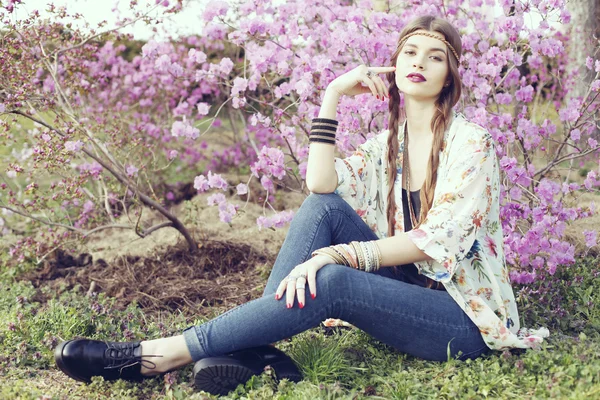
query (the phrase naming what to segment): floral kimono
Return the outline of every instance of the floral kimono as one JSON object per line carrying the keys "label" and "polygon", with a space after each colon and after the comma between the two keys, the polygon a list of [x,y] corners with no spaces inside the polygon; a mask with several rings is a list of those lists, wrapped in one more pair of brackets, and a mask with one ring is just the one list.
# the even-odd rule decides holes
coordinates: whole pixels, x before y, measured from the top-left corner
{"label": "floral kimono", "polygon": [[[462,114],[454,113],[452,121],[444,135],[446,145],[440,156],[438,175],[433,204],[421,226],[406,233],[413,243],[434,260],[414,262],[421,274],[443,284],[447,292],[460,306],[479,329],[488,347],[495,350],[537,347],[549,333],[546,328],[535,330],[520,328],[519,316],[504,257],[503,236],[499,212],[500,177],[494,142],[490,134],[483,128],[466,120]],[[387,155],[387,139],[389,131],[386,130],[358,147],[354,154],[344,159],[335,158],[335,167],[338,177],[337,193],[349,203],[379,238],[386,238],[388,225],[386,214],[388,186]],[[399,149],[397,163],[397,176],[394,187],[396,203],[395,232],[403,232],[402,181],[402,167],[404,143],[404,124],[399,131]]]}

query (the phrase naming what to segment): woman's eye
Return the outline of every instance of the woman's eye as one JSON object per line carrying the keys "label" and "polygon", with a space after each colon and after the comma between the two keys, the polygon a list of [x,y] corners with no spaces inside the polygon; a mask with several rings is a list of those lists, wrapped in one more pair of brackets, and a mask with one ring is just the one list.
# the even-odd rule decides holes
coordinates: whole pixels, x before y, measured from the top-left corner
{"label": "woman's eye", "polygon": [[412,51],[405,51],[405,54],[414,54],[414,52]]}
{"label": "woman's eye", "polygon": [[435,56],[433,58],[437,61],[441,61],[443,60],[439,57]]}

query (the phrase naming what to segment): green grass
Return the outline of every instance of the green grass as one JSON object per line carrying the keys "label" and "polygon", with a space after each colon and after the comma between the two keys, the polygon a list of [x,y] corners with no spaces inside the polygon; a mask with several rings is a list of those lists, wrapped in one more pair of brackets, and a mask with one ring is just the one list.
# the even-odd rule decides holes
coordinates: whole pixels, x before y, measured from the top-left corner
{"label": "green grass", "polygon": [[[464,362],[452,360],[443,363],[429,362],[399,353],[358,330],[325,331],[322,327],[310,330],[277,345],[286,352],[299,364],[306,379],[296,385],[285,380],[277,384],[269,371],[253,378],[227,397],[233,399],[455,399],[499,398],[504,399],[588,399],[600,397],[600,285],[597,259],[586,259],[572,267],[561,270],[534,287],[515,287],[524,326],[534,327],[542,323],[550,328],[551,335],[539,351],[531,350],[519,355],[503,352]],[[135,384],[123,381],[106,382],[96,377],[91,385],[76,383],[59,372],[53,364],[52,349],[61,340],[78,336],[112,340],[159,337],[178,333],[188,326],[203,322],[179,313],[148,315],[134,305],[120,310],[112,299],[102,295],[88,298],[82,288],[63,291],[37,293],[30,283],[14,281],[7,273],[0,280],[0,376],[0,399],[185,399],[203,399],[215,397],[194,391],[190,384],[191,366],[158,378]]]}

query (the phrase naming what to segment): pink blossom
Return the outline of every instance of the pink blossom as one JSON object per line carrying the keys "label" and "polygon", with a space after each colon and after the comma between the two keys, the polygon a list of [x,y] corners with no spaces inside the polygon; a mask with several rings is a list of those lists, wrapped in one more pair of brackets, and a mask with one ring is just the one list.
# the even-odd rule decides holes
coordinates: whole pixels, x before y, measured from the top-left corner
{"label": "pink blossom", "polygon": [[566,107],[559,110],[559,117],[561,121],[566,122],[575,122],[581,116],[580,107],[581,109],[582,100],[578,99],[572,99]]}
{"label": "pink blossom", "polygon": [[310,92],[311,88],[311,84],[308,81],[304,80],[300,80],[295,83],[294,88],[301,98],[306,98]]}
{"label": "pink blossom", "polygon": [[194,187],[198,192],[202,192],[206,191],[210,189],[210,186],[208,181],[204,175],[200,175],[194,178]]}
{"label": "pink blossom", "polygon": [[44,132],[41,136],[41,137],[45,142],[49,142],[51,140],[51,136],[49,134],[45,133]]}
{"label": "pink blossom", "polygon": [[226,57],[219,62],[219,70],[223,75],[227,75],[232,71],[234,64],[230,58]]}
{"label": "pink blossom", "polygon": [[172,124],[171,133],[173,137],[184,137],[192,139],[197,139],[200,133],[199,129],[194,127],[187,121],[185,117],[184,117],[183,121],[176,121]]}
{"label": "pink blossom", "polygon": [[246,105],[246,98],[233,97],[232,102],[232,103],[233,108],[240,109],[238,108],[242,107]]}
{"label": "pink blossom", "polygon": [[207,202],[209,206],[219,205],[220,204],[227,201],[224,194],[220,192],[217,193],[215,193],[207,198]]}
{"label": "pink blossom", "polygon": [[236,186],[237,194],[239,195],[243,195],[248,193],[248,186],[245,184],[241,183]]}
{"label": "pink blossom", "polygon": [[588,69],[591,70],[594,68],[594,59],[592,57],[588,56],[586,58],[585,64]]}
{"label": "pink blossom", "polygon": [[0,103],[0,113],[4,113],[6,109],[5,105],[4,103]]}
{"label": "pink blossom", "polygon": [[515,98],[519,101],[526,102],[530,102],[534,99],[533,98],[534,91],[532,86],[528,84],[528,86],[522,88],[516,91],[515,96]]}
{"label": "pink blossom", "polygon": [[171,65],[171,60],[169,56],[169,55],[164,54],[157,58],[154,65],[156,70],[160,72],[167,72],[169,69]]}
{"label": "pink blossom", "polygon": [[532,283],[534,282],[537,275],[535,271],[531,272],[524,272],[526,271],[521,272],[513,270],[512,269],[509,273],[511,283],[521,284],[525,284]]}
{"label": "pink blossom", "polygon": [[203,175],[197,176],[194,181],[194,188],[201,192],[208,190],[209,188],[213,188],[220,189],[224,190],[228,188],[227,182],[223,179],[221,175],[217,174],[213,174],[211,170],[208,173],[208,179]]}
{"label": "pink blossom", "polygon": [[566,8],[560,8],[560,19],[562,24],[564,24],[568,25],[571,21],[571,15],[568,9]]}
{"label": "pink blossom", "polygon": [[183,101],[173,110],[173,114],[177,116],[182,115],[184,115],[189,116],[190,112],[190,107],[188,102],[187,101]]}
{"label": "pink blossom", "polygon": [[136,176],[139,170],[139,169],[132,165],[128,165],[126,169],[126,174],[131,177],[132,177]]}
{"label": "pink blossom", "polygon": [[215,0],[211,0],[207,5],[204,11],[203,16],[204,21],[211,21],[214,17],[219,16],[225,16],[229,7],[228,3],[225,1]]}
{"label": "pink blossom", "polygon": [[65,148],[67,151],[78,152],[82,149],[83,145],[84,144],[80,141],[79,140],[75,141],[69,141],[65,142]]}
{"label": "pink blossom", "polygon": [[253,126],[257,126],[259,123],[264,126],[267,127],[270,125],[271,119],[268,117],[263,116],[261,113],[254,113],[250,119],[250,124]]}
{"label": "pink blossom", "polygon": [[542,179],[537,187],[536,187],[535,191],[542,200],[547,203],[552,203],[554,196],[560,192],[560,184],[556,182],[549,179]]}
{"label": "pink blossom", "polygon": [[221,221],[225,223],[231,223],[232,219],[237,213],[238,206],[232,204],[225,201],[223,201],[218,204],[220,222]]}
{"label": "pink blossom", "polygon": [[578,129],[573,129],[570,134],[570,138],[575,141],[579,140],[581,136],[581,131]]}
{"label": "pink blossom", "polygon": [[263,228],[280,228],[284,226],[292,220],[294,216],[294,211],[283,211],[281,212],[269,217],[263,216],[258,217],[256,221],[260,231]]}
{"label": "pink blossom", "polygon": [[204,116],[208,114],[210,109],[210,105],[208,103],[204,103],[202,102],[197,104],[198,115],[200,116]]}
{"label": "pink blossom", "polygon": [[21,0],[8,0],[8,2],[6,6],[5,6],[8,12],[11,13],[14,11],[14,8],[16,4],[19,4],[23,1]]}
{"label": "pink blossom", "polygon": [[177,157],[179,153],[177,150],[171,150],[168,152],[167,159],[170,161]]}
{"label": "pink blossom", "polygon": [[600,79],[597,79],[593,81],[591,85],[591,90],[597,92],[599,92],[600,90]]}
{"label": "pink blossom", "polygon": [[592,138],[588,138],[588,144],[591,148],[595,148],[598,144],[597,140],[596,140]]}
{"label": "pink blossom", "polygon": [[93,163],[84,163],[78,166],[77,167],[78,170],[82,172],[89,172],[90,175],[95,179],[99,179],[100,177],[100,173],[102,172],[103,168],[100,164],[94,161]]}
{"label": "pink blossom", "polygon": [[286,174],[284,162],[284,155],[282,150],[277,148],[268,148],[267,146],[263,146],[258,156],[258,160],[251,167],[252,172],[257,178],[261,174],[265,174],[268,176],[274,176],[281,180]]}
{"label": "pink blossom", "polygon": [[224,190],[228,188],[228,186],[227,182],[223,179],[221,175],[217,174],[213,174],[210,170],[208,173],[208,182],[211,188],[215,188]]}
{"label": "pink blossom", "polygon": [[191,48],[188,53],[188,58],[195,63],[200,64],[206,62],[207,58],[206,54],[204,52]]}
{"label": "pink blossom", "polygon": [[142,47],[142,53],[144,57],[156,57],[158,54],[158,50],[159,46],[157,42],[156,41],[151,39]]}
{"label": "pink blossom", "polygon": [[168,67],[168,72],[174,76],[176,77],[180,77],[182,76],[184,72],[183,68],[180,64],[175,62],[175,63],[170,64]]}
{"label": "pink blossom", "polygon": [[88,200],[84,203],[82,211],[84,214],[88,214],[92,212],[94,210],[95,206],[94,202],[90,200]]}
{"label": "pink blossom", "polygon": [[247,79],[240,77],[236,77],[233,82],[233,85],[231,90],[231,94],[232,96],[236,96],[245,91],[247,87],[248,81]]}
{"label": "pink blossom", "polygon": [[499,93],[497,94],[496,95],[496,99],[499,105],[500,104],[510,104],[512,101],[512,95],[509,93]]}
{"label": "pink blossom", "polygon": [[584,181],[584,185],[586,189],[591,190],[596,186],[598,185],[597,176],[596,171],[593,170],[588,172],[586,179]]}
{"label": "pink blossom", "polygon": [[261,184],[266,190],[270,192],[274,192],[275,190],[274,184],[273,182],[268,176],[264,175],[263,175],[260,180]]}
{"label": "pink blossom", "polygon": [[586,246],[589,248],[597,245],[597,231],[584,230],[583,232],[585,239]]}

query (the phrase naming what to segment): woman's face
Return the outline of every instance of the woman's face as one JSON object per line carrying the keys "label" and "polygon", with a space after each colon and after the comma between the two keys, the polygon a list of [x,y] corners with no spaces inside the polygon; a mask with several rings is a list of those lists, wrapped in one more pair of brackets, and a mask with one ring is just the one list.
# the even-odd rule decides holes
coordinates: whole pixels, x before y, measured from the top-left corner
{"label": "woman's face", "polygon": [[[429,99],[434,100],[438,98],[446,83],[449,74],[448,59],[448,50],[446,44],[440,40],[431,37],[420,35],[416,35],[407,39],[402,48],[396,60],[396,69],[395,74],[396,84],[400,92],[417,99],[424,100]],[[419,30],[415,32],[427,32],[433,34],[442,39],[445,37],[439,33],[425,30]],[[411,77],[410,74],[419,74],[424,78],[416,77]]]}

